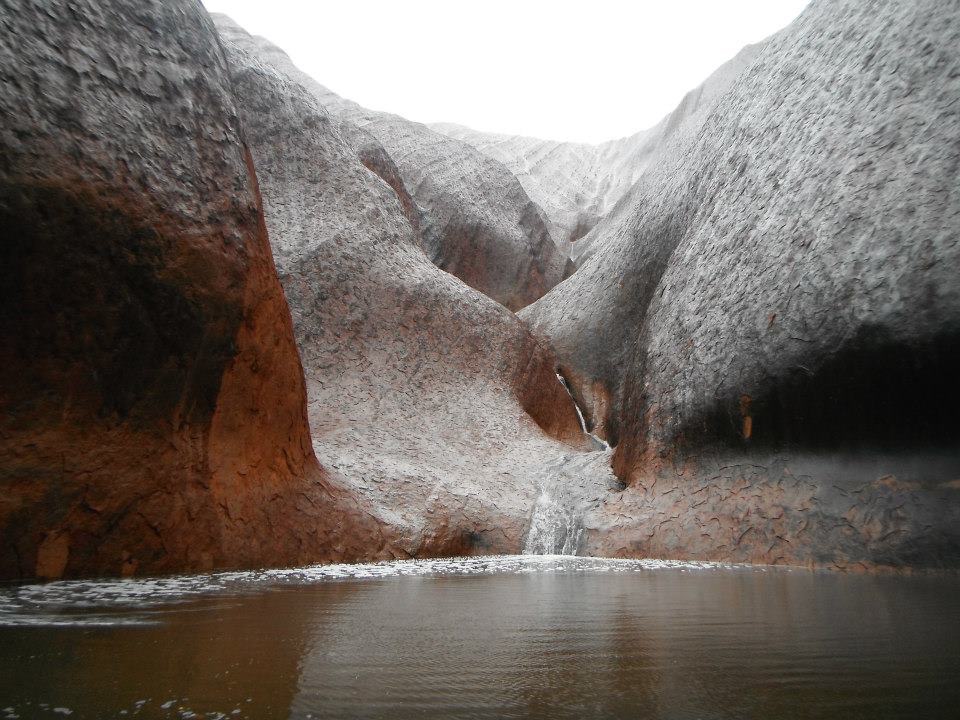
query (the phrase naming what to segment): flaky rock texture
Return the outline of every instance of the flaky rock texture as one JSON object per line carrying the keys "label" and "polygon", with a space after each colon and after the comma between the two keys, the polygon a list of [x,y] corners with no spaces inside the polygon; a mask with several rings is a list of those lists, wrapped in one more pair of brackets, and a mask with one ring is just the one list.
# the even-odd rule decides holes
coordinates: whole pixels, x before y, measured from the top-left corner
{"label": "flaky rock texture", "polygon": [[402,196],[347,141],[354,131],[328,114],[315,93],[279,54],[220,15],[217,20],[233,71],[233,82],[261,183],[267,223],[280,275],[290,305],[307,380],[309,416],[317,458],[383,527],[390,551],[398,556],[520,551],[539,483],[552,460],[586,446],[570,400],[556,377],[554,357],[509,310],[432,265],[418,241]]}
{"label": "flaky rock texture", "polygon": [[313,456],[306,422],[304,385],[287,307],[273,267],[250,158],[244,146],[223,57],[210,19],[197,1],[125,2],[3,0],[0,7],[0,224],[0,477],[0,577],[161,572],[286,563],[370,554],[364,524],[377,528],[328,491]]}
{"label": "flaky rock texture", "polygon": [[[475,150],[471,145],[435,132],[424,125],[391,114],[369,110],[340,97],[297,69],[282,50],[259,37],[251,39],[260,54],[304,87],[333,118],[348,141],[358,151],[364,163],[402,195],[408,194],[416,207],[407,206],[404,213],[412,220],[421,246],[433,263],[514,311],[538,299],[561,280],[569,269],[567,254],[553,242],[540,207],[529,198],[516,177],[499,162]],[[215,16],[222,27],[233,23],[223,16]]]}
{"label": "flaky rock texture", "polygon": [[843,565],[955,565],[960,563],[960,424],[957,420],[960,310],[960,176],[960,56],[960,14],[955,3],[929,1],[914,3],[814,2],[794,24],[770,40],[714,107],[696,136],[647,171],[616,214],[596,229],[609,235],[576,274],[523,314],[550,335],[579,389],[599,382],[607,396],[605,428],[619,442],[613,466],[630,487],[595,520],[595,551]]}
{"label": "flaky rock texture", "polygon": [[0,0],[0,442],[0,578],[143,573],[359,559],[528,551],[726,560],[851,568],[960,567],[960,102],[960,9],[947,0],[910,3],[816,0],[792,26],[734,57],[652,130],[598,147],[487,135],[447,124],[433,129],[341,99],[296,69],[283,52],[218,15],[214,24],[197,1]]}
{"label": "flaky rock texture", "polygon": [[631,337],[647,306],[665,257],[651,257],[643,259],[655,269],[634,274],[624,266],[609,274],[607,264],[586,262],[607,243],[620,243],[625,249],[614,251],[615,255],[626,253],[652,253],[661,247],[634,246],[640,211],[681,176],[681,166],[692,150],[713,110],[737,78],[754,61],[763,44],[749,45],[713,73],[702,85],[686,94],[680,105],[652,129],[611,146],[631,148],[612,172],[621,179],[636,178],[628,188],[625,183],[611,184],[605,213],[596,225],[570,248],[571,255],[580,269],[577,277],[551,293],[548,299],[525,308],[521,316],[549,337],[563,361],[564,371],[572,381],[572,391],[583,409],[594,432],[615,440],[622,370],[634,355],[635,337]]}

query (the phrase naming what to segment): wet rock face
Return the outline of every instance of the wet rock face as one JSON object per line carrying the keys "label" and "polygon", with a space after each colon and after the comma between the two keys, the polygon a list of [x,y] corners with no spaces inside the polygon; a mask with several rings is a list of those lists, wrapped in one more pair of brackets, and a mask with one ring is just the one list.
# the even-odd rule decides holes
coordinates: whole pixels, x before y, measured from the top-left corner
{"label": "wet rock face", "polygon": [[[855,1],[815,2],[794,25],[725,65],[657,127],[620,144],[615,155],[519,138],[502,143],[446,129],[469,143],[341,99],[298,71],[282,52],[219,16],[215,27],[198,2],[0,2],[0,340],[0,577],[126,574],[391,557],[518,552],[526,546],[594,554],[863,567],[960,566],[960,380],[960,206],[957,199],[960,126],[960,17],[948,1],[866,5]],[[584,434],[557,370],[584,411],[587,429],[618,444],[614,453]],[[571,249],[582,265],[573,276],[527,308],[571,269],[561,245],[592,227]],[[545,217],[509,169],[539,158],[521,180],[548,210]],[[587,182],[597,163],[608,167],[605,181]]]}
{"label": "wet rock face", "polygon": [[[737,117],[737,124],[717,123],[714,133],[697,150],[687,202],[695,213],[683,230],[648,311],[643,346],[628,371],[624,407],[644,407],[647,443],[658,445],[713,441],[757,447],[794,447],[828,451],[954,445],[960,426],[950,408],[960,397],[955,372],[960,324],[960,240],[960,203],[957,198],[960,116],[952,100],[960,95],[956,41],[960,36],[960,19],[952,3],[927,2],[875,11],[857,4],[814,4],[788,32],[775,39],[718,109],[717,117]],[[632,435],[641,426],[631,421],[624,429]]]}
{"label": "wet rock face", "polygon": [[[571,246],[571,256],[577,265],[576,275],[524,310],[519,315],[551,340],[571,381],[572,390],[596,432],[615,442],[618,435],[620,394],[624,369],[632,360],[637,341],[637,330],[673,246],[670,240],[677,208],[661,216],[664,188],[672,188],[684,174],[684,168],[712,112],[742,72],[752,64],[763,44],[746,46],[683,99],[679,106],[652,128],[629,138],[593,148],[595,156],[588,168],[599,163],[600,169],[581,174],[588,178],[611,176],[620,182],[602,181],[591,191],[580,189],[575,197],[588,197],[602,189],[606,212],[596,225]],[[561,148],[530,170],[536,170],[541,189],[553,184],[545,170],[571,151]],[[600,262],[591,257],[614,245],[610,255]],[[570,169],[570,178],[579,175]]]}
{"label": "wet rock face", "polygon": [[355,497],[381,528],[384,551],[400,557],[521,551],[538,484],[550,461],[585,445],[572,404],[555,376],[555,358],[509,310],[433,265],[420,245],[403,193],[369,144],[359,143],[355,128],[332,116],[284,57],[225,18],[216,18],[232,70],[232,79],[260,182],[266,216],[280,277],[290,305],[307,382],[308,408],[315,452],[339,489]]}
{"label": "wet rock face", "polygon": [[[567,254],[555,244],[541,210],[528,196],[515,176],[501,163],[475,150],[472,146],[395,115],[369,110],[338,96],[295,67],[284,52],[262,38],[249,39],[261,57],[302,85],[329,115],[346,141],[353,147],[365,165],[390,185],[398,194],[404,205],[404,214],[413,225],[417,240],[432,263],[514,311],[536,300],[562,280],[569,267]],[[238,27],[228,17],[213,15],[223,31]]]}
{"label": "wet rock face", "polygon": [[141,573],[298,562],[320,549],[331,524],[321,513],[339,506],[327,498],[308,438],[303,380],[286,304],[275,275],[249,155],[245,149],[222,54],[207,13],[196,2],[6,2],[0,4],[4,31],[0,37],[0,223],[4,228],[0,266],[0,577]]}
{"label": "wet rock face", "polygon": [[[609,235],[572,279],[523,313],[552,336],[576,388],[600,379],[615,396],[607,421],[619,442],[613,468],[630,486],[616,512],[631,518],[629,531],[598,521],[608,535],[596,548],[693,556],[724,551],[745,559],[877,564],[957,564],[960,559],[954,480],[960,476],[959,425],[953,411],[960,396],[956,372],[960,319],[958,165],[960,128],[958,56],[960,21],[955,4],[935,1],[907,4],[813,3],[794,24],[770,40],[717,104],[694,141],[647,173],[605,223]],[[745,531],[745,549],[732,541]],[[556,329],[567,312],[569,327]]]}
{"label": "wet rock face", "polygon": [[700,452],[686,457],[682,463],[652,463],[635,476],[631,485],[590,509],[584,520],[583,555],[695,559],[820,567],[850,571],[913,568],[960,567],[960,483],[940,479],[955,474],[956,454],[937,450],[904,454],[879,451],[856,453],[735,453],[728,448],[715,454]]}
{"label": "wet rock face", "polygon": [[567,253],[554,242],[540,207],[532,201],[514,176],[498,162],[481,154],[465,143],[443,136],[422,125],[391,115],[366,113],[362,118],[351,118],[376,137],[395,161],[413,197],[426,213],[428,222],[422,235],[423,248],[436,265],[513,310],[518,310],[536,300],[561,281],[568,270]]}

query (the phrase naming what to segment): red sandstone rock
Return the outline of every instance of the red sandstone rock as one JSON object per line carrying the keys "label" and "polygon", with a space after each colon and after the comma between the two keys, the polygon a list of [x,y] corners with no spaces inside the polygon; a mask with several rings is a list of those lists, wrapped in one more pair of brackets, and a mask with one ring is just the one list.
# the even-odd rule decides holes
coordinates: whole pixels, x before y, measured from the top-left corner
{"label": "red sandstone rock", "polygon": [[285,563],[376,554],[372,521],[355,518],[349,502],[330,494],[313,455],[306,422],[304,386],[287,306],[274,271],[250,158],[246,151],[222,53],[210,20],[198,2],[38,2],[5,0],[0,38],[0,227],[0,368],[0,577],[160,572]]}
{"label": "red sandstone rock", "polygon": [[[822,565],[851,568],[954,565],[960,563],[960,504],[957,500],[957,326],[956,81],[957,13],[947,2],[870,8],[854,2],[818,2],[735,73],[683,111],[635,185],[583,241],[591,247],[579,272],[522,314],[555,343],[563,371],[599,433],[619,442],[614,460],[624,486],[610,474],[610,451],[591,453],[555,371],[558,358],[506,308],[431,264],[431,259],[511,308],[521,307],[554,283],[558,267],[540,211],[501,165],[422,127],[344,102],[295,70],[280,52],[221,18],[229,68],[208,18],[197,3],[3,2],[5,31],[0,38],[0,222],[6,231],[0,263],[0,577],[124,574],[381,557],[519,551],[547,488],[561,490],[563,520],[582,518],[580,553]],[[555,227],[581,216],[560,197]],[[476,179],[443,161],[452,157],[482,170]]]}

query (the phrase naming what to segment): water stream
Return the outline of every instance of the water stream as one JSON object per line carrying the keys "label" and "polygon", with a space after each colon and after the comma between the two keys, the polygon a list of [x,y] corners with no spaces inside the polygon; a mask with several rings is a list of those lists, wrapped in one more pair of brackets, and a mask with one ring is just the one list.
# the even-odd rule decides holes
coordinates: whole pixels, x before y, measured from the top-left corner
{"label": "water stream", "polygon": [[[540,485],[539,492],[532,514],[524,551],[528,555],[577,555],[583,534],[583,513],[595,492],[584,483],[584,473],[587,469],[583,457],[589,458],[593,453],[563,454],[553,465],[547,468]],[[606,452],[610,450],[610,445],[589,430],[583,412],[576,401],[564,376],[557,372],[557,378],[566,390],[574,405],[583,433],[591,439],[595,451]]]}
{"label": "water stream", "polygon": [[569,479],[562,469],[569,456],[562,456],[543,479],[538,497],[531,516],[530,526],[524,548],[524,555],[576,555],[579,547],[582,534],[582,512],[573,487],[566,481]]}
{"label": "water stream", "polygon": [[610,449],[610,445],[588,428],[583,412],[572,392],[568,382],[564,376],[558,372],[556,375],[559,381],[563,386],[570,398],[576,411],[581,429],[584,434],[590,437],[593,442],[596,449],[601,450],[605,450]]}

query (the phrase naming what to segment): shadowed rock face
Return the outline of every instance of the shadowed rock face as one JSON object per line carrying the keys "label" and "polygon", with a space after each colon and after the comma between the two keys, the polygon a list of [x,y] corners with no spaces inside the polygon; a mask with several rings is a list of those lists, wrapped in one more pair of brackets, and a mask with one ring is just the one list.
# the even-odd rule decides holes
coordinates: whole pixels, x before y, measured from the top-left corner
{"label": "shadowed rock face", "polygon": [[548,333],[580,389],[598,381],[612,398],[605,420],[609,434],[619,441],[613,468],[630,487],[595,520],[597,552],[743,558],[758,561],[932,565],[960,563],[960,460],[957,365],[960,318],[960,208],[958,166],[960,155],[960,60],[960,17],[953,2],[905,3],[814,2],[794,24],[770,40],[715,106],[696,137],[647,172],[611,218],[594,231],[610,234],[575,276],[523,313]]}
{"label": "shadowed rock face", "polygon": [[[371,543],[349,506],[330,496],[313,456],[306,423],[304,386],[287,307],[273,267],[251,162],[243,142],[222,53],[209,18],[197,2],[6,2],[0,4],[5,29],[0,39],[0,223],[4,228],[0,259],[0,577],[158,572],[285,563],[344,557]],[[328,533],[346,527],[344,544],[336,548]]]}
{"label": "shadowed rock face", "polygon": [[313,446],[321,463],[381,524],[390,551],[398,556],[520,552],[538,484],[551,462],[586,445],[571,402],[556,376],[553,354],[507,309],[431,264],[418,242],[403,199],[349,144],[353,131],[331,116],[283,59],[227,19],[217,18],[233,73],[233,83],[260,180],[266,218],[281,279],[288,299],[306,376]]}
{"label": "shadowed rock face", "polygon": [[[738,77],[754,61],[763,44],[749,45],[715,71],[702,85],[688,93],[678,107],[653,128],[626,139],[595,147],[595,158],[591,161],[589,174],[612,175],[619,183],[606,182],[606,212],[593,229],[572,245],[571,254],[578,266],[577,277],[552,290],[548,297],[524,309],[521,316],[551,340],[561,357],[564,371],[571,379],[573,392],[595,432],[610,439],[616,439],[621,376],[634,351],[636,338],[631,336],[643,315],[670,249],[669,244],[635,244],[634,239],[639,237],[638,218],[643,209],[681,176],[682,168],[712,111]],[[653,270],[633,274],[626,263],[611,275],[609,262],[589,262],[591,257],[610,242],[619,246],[610,262],[623,260],[623,255],[640,256],[639,265]],[[616,148],[624,150],[616,165],[611,169],[609,153]],[[550,177],[537,167],[537,176]],[[632,184],[627,188],[624,183],[632,177]],[[547,187],[545,178],[539,187]]]}
{"label": "shadowed rock face", "polygon": [[644,348],[628,370],[625,407],[641,399],[658,416],[646,423],[653,443],[675,442],[683,434],[766,447],[786,445],[831,450],[952,444],[960,426],[948,408],[960,398],[951,368],[958,358],[960,319],[960,199],[957,195],[960,155],[960,113],[953,102],[960,94],[956,41],[960,36],[960,17],[951,3],[926,2],[879,11],[854,4],[816,3],[790,31],[774,41],[716,112],[739,121],[719,126],[694,150],[685,202],[697,212],[681,233],[647,314]]}
{"label": "shadowed rock face", "polygon": [[[553,242],[541,209],[529,198],[515,176],[499,162],[480,153],[471,146],[395,115],[369,110],[336,95],[293,66],[286,54],[261,37],[250,39],[260,55],[304,87],[330,115],[347,141],[357,150],[365,165],[383,178],[402,197],[407,194],[416,207],[405,206],[405,214],[412,220],[419,243],[434,264],[514,311],[528,305],[562,280],[568,268],[568,255]],[[214,15],[221,28],[237,26],[227,17]]]}

